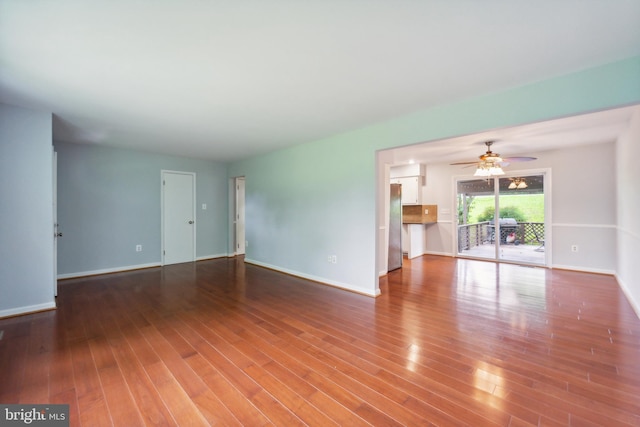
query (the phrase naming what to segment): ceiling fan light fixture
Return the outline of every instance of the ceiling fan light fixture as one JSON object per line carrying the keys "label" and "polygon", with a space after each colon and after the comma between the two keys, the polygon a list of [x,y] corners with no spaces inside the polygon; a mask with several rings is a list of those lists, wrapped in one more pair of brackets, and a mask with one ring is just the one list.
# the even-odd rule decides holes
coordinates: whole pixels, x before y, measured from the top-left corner
{"label": "ceiling fan light fixture", "polygon": [[473,176],[480,177],[487,177],[504,175],[503,167],[509,166],[509,162],[520,161],[525,161],[536,160],[536,157],[509,157],[503,158],[497,153],[491,152],[491,147],[495,141],[485,141],[487,151],[479,157],[479,161],[461,162],[451,163],[451,165],[468,165],[477,164],[477,169]]}
{"label": "ceiling fan light fixture", "polygon": [[492,162],[483,161],[479,163],[474,176],[481,177],[488,177],[495,176],[504,175],[504,171],[502,169],[499,165]]}
{"label": "ceiling fan light fixture", "polygon": [[505,173],[501,167],[497,165],[495,165],[490,168],[489,169],[489,175],[491,176],[495,176],[504,175]]}
{"label": "ceiling fan light fixture", "polygon": [[528,187],[526,183],[523,178],[513,178],[509,186],[508,185],[508,189],[524,189]]}

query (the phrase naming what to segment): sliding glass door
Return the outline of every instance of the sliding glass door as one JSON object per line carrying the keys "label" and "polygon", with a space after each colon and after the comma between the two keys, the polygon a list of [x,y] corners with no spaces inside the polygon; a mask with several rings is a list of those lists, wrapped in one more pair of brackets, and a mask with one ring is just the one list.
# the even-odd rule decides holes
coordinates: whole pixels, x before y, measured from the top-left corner
{"label": "sliding glass door", "polygon": [[498,254],[500,259],[531,264],[545,264],[544,241],[545,211],[544,184],[544,175],[533,175],[521,177],[500,178],[498,205],[500,214],[501,230],[501,246]]}
{"label": "sliding glass door", "polygon": [[495,229],[491,226],[493,215],[487,213],[496,206],[495,181],[491,179],[471,179],[457,181],[457,237],[458,255],[492,259],[496,258]]}
{"label": "sliding glass door", "polygon": [[462,256],[538,265],[546,265],[545,250],[545,207],[544,174],[533,174],[524,176],[494,177],[487,179],[464,179],[457,182],[458,217],[457,232],[458,255]]}

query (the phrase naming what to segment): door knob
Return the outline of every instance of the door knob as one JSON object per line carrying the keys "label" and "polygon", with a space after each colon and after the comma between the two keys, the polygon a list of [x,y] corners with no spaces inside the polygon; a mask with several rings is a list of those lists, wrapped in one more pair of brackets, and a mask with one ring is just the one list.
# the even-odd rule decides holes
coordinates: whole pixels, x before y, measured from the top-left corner
{"label": "door knob", "polygon": [[195,222],[192,220],[191,220],[187,223],[192,224]]}

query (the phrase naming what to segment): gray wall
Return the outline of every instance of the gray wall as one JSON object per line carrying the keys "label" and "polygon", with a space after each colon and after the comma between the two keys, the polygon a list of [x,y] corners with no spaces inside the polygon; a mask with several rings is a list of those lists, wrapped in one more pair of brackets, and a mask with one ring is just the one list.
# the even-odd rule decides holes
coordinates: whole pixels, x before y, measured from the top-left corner
{"label": "gray wall", "polygon": [[0,104],[0,310],[0,317],[55,307],[54,295],[52,180],[52,114]]}
{"label": "gray wall", "polygon": [[[161,170],[196,172],[196,257],[201,258],[227,255],[228,193],[227,169],[225,164],[204,160],[169,156],[91,145],[63,143],[55,141],[54,145],[58,155],[58,222],[63,235],[58,244],[58,277],[67,277],[79,274],[153,265],[161,263]],[[137,244],[143,245],[143,252],[134,251]],[[203,203],[207,204],[207,210],[200,209]]]}
{"label": "gray wall", "polygon": [[[552,168],[552,263],[553,267],[575,269],[613,274],[616,267],[616,185],[615,172],[593,172],[599,169],[603,171],[613,171],[615,167],[615,143],[584,146],[574,149],[556,150],[539,154],[539,159],[534,163]],[[575,244],[579,246],[579,252],[572,252],[570,247]]]}

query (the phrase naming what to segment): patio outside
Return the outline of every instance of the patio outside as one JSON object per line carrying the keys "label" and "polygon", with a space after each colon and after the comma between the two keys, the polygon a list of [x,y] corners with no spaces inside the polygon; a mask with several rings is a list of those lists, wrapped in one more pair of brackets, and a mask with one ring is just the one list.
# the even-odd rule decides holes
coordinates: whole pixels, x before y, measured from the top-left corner
{"label": "patio outside", "polygon": [[[536,175],[516,178],[512,177],[467,180],[458,182],[458,224],[457,229],[458,255],[476,258],[495,259],[529,264],[544,265],[546,261],[545,248],[544,175]],[[527,187],[514,189],[508,186],[515,180],[526,180]],[[498,206],[499,214],[495,214],[496,205]]]}

